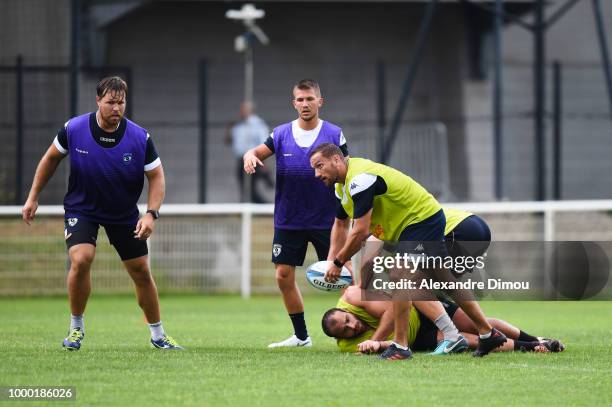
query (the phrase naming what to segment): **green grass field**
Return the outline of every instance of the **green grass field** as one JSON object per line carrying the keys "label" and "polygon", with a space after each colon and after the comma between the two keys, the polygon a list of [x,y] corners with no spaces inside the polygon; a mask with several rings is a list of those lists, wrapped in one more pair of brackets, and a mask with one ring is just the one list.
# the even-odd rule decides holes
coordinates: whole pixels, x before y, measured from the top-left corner
{"label": "green grass field", "polygon": [[283,339],[290,334],[290,325],[279,297],[257,297],[248,301],[228,296],[162,296],[163,321],[167,331],[189,350],[182,352],[165,352],[148,348],[148,332],[134,298],[93,295],[86,314],[86,337],[81,351],[67,353],[60,346],[68,325],[67,301],[63,298],[0,299],[0,386],[77,386],[77,405],[171,405],[176,406],[199,405],[315,405],[430,405],[434,403],[460,405],[467,403],[485,405],[610,405],[612,401],[612,355],[611,344],[612,302],[540,302],[536,303],[496,302],[482,305],[488,315],[506,319],[530,333],[561,338],[569,348],[561,354],[494,354],[482,359],[476,359],[467,354],[441,358],[418,354],[413,360],[405,362],[383,362],[374,357],[339,354],[333,341],[322,334],[319,321],[323,311],[336,303],[333,295],[319,295],[306,297],[306,313],[314,348],[268,351],[268,342]]}

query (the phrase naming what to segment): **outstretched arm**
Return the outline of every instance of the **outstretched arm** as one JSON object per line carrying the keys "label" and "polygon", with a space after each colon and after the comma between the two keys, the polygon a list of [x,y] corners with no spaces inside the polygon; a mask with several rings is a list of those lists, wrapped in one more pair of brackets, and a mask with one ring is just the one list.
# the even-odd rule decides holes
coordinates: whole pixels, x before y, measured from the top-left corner
{"label": "outstretched arm", "polygon": [[52,144],[43,156],[38,165],[36,170],[31,188],[27,199],[22,210],[22,218],[29,226],[34,219],[38,206],[38,199],[41,191],[55,172],[59,164],[65,156],[65,155],[60,152],[56,146]]}
{"label": "outstretched arm", "polygon": [[272,155],[273,151],[265,144],[261,144],[254,148],[249,150],[243,155],[244,169],[247,174],[255,174],[257,165],[264,166],[263,161]]}

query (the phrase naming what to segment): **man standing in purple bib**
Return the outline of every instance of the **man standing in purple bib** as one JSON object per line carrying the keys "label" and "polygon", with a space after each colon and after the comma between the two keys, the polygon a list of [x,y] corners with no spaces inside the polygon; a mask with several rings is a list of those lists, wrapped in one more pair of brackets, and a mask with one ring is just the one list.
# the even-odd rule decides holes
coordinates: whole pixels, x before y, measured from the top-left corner
{"label": "man standing in purple bib", "polygon": [[[71,315],[69,334],[63,341],[63,347],[67,350],[79,350],[85,334],[83,315],[91,290],[90,268],[94,258],[99,225],[103,225],[110,242],[115,248],[135,285],[138,302],[143,310],[151,332],[151,346],[160,349],[183,349],[170,337],[165,334],[161,321],[157,289],[149,268],[147,240],[154,231],[154,222],[159,216],[159,210],[165,194],[164,174],[161,162],[153,143],[146,130],[124,117],[128,85],[119,77],[109,77],[101,80],[96,87],[98,111],[72,118],[64,125],[38,165],[29,195],[22,211],[24,221],[29,225],[34,219],[38,206],[38,196],[64,157],[70,155],[70,173],[68,189],[64,199],[65,219],[65,238],[70,260],[70,268],[67,281]],[[149,184],[147,213],[140,219],[137,204],[143,188],[145,174]]]}
{"label": "man standing in purple bib", "polygon": [[294,335],[283,341],[270,344],[268,348],[285,347],[311,347],[312,342],[308,334],[304,317],[304,307],[302,297],[295,280],[295,267],[303,265],[308,243],[312,243],[320,260],[326,260],[330,251],[330,235],[335,217],[336,200],[333,189],[327,187],[316,179],[309,163],[309,152],[321,143],[332,143],[340,147],[344,155],[349,154],[341,128],[319,118],[318,112],[323,103],[319,86],[313,79],[302,79],[293,88],[293,105],[298,113],[298,119],[276,127],[264,143],[244,154],[244,169],[249,174],[254,174],[258,165],[264,166],[262,161],[274,154],[276,155],[276,181],[274,222],[275,230],[272,248],[272,261],[275,265],[276,279],[294,329]]}

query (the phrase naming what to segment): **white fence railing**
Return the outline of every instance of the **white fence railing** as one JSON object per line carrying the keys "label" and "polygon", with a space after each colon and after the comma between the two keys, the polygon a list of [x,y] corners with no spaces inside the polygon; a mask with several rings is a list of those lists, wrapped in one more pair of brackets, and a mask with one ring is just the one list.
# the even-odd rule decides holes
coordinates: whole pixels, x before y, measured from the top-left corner
{"label": "white fence railing", "polygon": [[[270,262],[273,231],[273,205],[233,204],[175,205],[167,204],[162,207],[162,217],[158,223],[156,233],[150,243],[152,268],[161,290],[183,292],[240,292],[245,298],[254,293],[276,292],[276,285],[273,268]],[[0,206],[0,295],[26,295],[64,293],[66,257],[62,231],[63,225],[63,208],[59,206],[40,206],[33,226],[28,228],[21,220],[21,206]],[[612,200],[588,201],[502,202],[482,203],[448,203],[444,206],[468,210],[480,215],[490,224],[495,241],[539,241],[574,240],[612,241]],[[118,270],[122,267],[112,248],[100,239],[93,274],[96,291],[119,292],[131,290],[129,278]],[[309,251],[306,263],[315,260],[313,251]]]}

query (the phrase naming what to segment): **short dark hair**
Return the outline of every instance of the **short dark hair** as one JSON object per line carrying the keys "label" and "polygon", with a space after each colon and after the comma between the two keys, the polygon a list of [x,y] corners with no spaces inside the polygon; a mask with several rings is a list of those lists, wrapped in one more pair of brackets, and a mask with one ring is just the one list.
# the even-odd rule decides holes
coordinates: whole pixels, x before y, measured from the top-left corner
{"label": "short dark hair", "polygon": [[325,334],[326,335],[330,337],[336,337],[331,333],[330,328],[330,324],[332,316],[337,312],[345,312],[345,311],[339,308],[332,308],[325,312],[322,318],[322,329]]}
{"label": "short dark hair", "polygon": [[315,80],[311,79],[303,79],[299,81],[294,85],[293,89],[297,89],[304,90],[313,89],[318,96],[321,96],[321,93],[319,85]]}
{"label": "short dark hair", "polygon": [[339,155],[343,159],[344,155],[342,151],[336,144],[330,143],[322,143],[314,148],[309,154],[310,159],[314,154],[319,153],[326,158],[330,158],[335,155]]}
{"label": "short dark hair", "polygon": [[112,76],[103,78],[98,82],[96,89],[96,93],[98,97],[103,98],[108,92],[115,93],[119,92],[127,96],[127,92],[128,88],[127,84],[121,77],[117,76]]}

